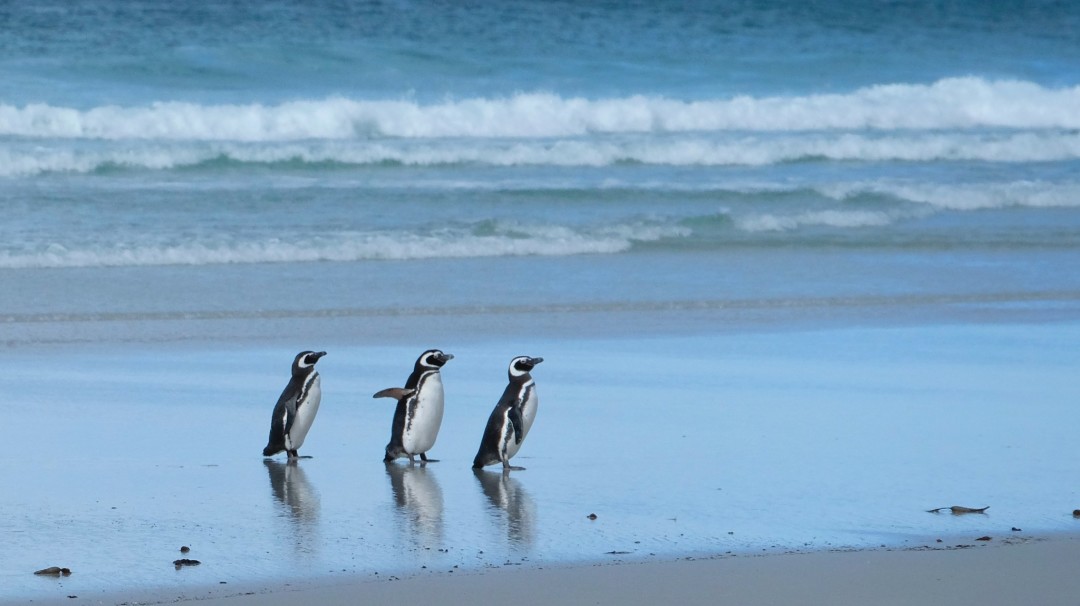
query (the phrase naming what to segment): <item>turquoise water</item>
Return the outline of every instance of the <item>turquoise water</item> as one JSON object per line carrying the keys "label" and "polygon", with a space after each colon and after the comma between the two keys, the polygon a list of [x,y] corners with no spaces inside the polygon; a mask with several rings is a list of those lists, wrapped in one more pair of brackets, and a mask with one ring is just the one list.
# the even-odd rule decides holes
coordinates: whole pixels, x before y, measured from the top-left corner
{"label": "turquoise water", "polygon": [[963,246],[1076,248],[1077,234],[1080,76],[1079,11],[1065,4],[895,3],[883,8],[856,3],[595,4],[501,3],[497,6],[420,3],[306,3],[302,6],[234,1],[192,8],[145,3],[63,2],[8,7],[0,15],[0,197],[8,218],[0,228],[0,269],[240,264],[523,256],[614,255],[660,250],[803,246],[920,247]]}

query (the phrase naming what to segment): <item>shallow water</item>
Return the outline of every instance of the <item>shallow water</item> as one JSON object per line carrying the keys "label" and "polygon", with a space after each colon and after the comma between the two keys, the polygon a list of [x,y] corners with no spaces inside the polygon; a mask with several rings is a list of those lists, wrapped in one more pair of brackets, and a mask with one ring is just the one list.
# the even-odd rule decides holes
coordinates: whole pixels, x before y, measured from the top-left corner
{"label": "shallow water", "polygon": [[[1075,531],[1074,442],[1078,324],[1044,324],[796,331],[640,339],[575,339],[464,343],[444,370],[448,411],[433,456],[441,461],[424,467],[380,462],[393,410],[372,392],[404,381],[417,348],[337,346],[320,362],[325,400],[299,463],[259,457],[270,411],[292,354],[286,349],[118,347],[3,355],[6,374],[21,386],[9,412],[9,449],[20,457],[5,468],[2,530],[9,539],[0,555],[0,572],[7,599],[206,585],[289,581],[342,573],[376,576],[509,565],[803,549],[929,545],[937,538],[1025,535]],[[506,361],[520,352],[546,357],[534,373],[542,399],[537,423],[516,460],[528,469],[505,477],[499,471],[469,469],[486,417],[504,385]],[[986,515],[955,516],[924,511],[953,504],[990,508]],[[49,565],[67,566],[76,573],[59,581],[28,574]],[[172,570],[184,544],[201,566]]]}

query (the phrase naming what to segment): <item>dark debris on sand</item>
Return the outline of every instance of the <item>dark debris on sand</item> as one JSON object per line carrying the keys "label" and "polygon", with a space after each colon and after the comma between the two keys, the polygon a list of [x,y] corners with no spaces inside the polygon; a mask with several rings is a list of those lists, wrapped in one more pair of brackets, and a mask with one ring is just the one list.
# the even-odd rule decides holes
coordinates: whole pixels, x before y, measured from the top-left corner
{"label": "dark debris on sand", "polygon": [[930,513],[940,513],[941,511],[948,510],[954,515],[973,514],[983,514],[990,507],[988,506],[980,508],[972,508],[954,505],[950,507],[943,507],[927,510],[926,511]]}
{"label": "dark debris on sand", "polygon": [[34,574],[41,576],[70,576],[72,573],[70,568],[54,566],[35,571]]}

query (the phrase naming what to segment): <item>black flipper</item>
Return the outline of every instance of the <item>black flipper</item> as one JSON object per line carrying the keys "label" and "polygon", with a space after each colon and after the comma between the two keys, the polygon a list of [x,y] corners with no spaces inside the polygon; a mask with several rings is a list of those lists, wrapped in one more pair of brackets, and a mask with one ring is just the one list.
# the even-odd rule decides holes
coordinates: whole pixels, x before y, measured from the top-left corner
{"label": "black flipper", "polygon": [[523,439],[524,424],[519,407],[515,405],[510,408],[508,415],[509,420],[513,427],[515,444],[520,444]]}

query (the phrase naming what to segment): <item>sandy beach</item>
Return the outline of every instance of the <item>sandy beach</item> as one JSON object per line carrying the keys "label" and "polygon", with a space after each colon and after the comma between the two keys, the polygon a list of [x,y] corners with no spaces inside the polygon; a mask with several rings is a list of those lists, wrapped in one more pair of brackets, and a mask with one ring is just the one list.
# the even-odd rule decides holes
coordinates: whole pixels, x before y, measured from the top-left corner
{"label": "sandy beach", "polygon": [[1080,554],[1080,538],[1074,535],[1045,538],[1016,538],[980,543],[970,541],[918,549],[829,551],[730,556],[630,563],[590,563],[521,568],[508,567],[479,572],[434,572],[407,577],[335,579],[282,586],[218,587],[195,588],[181,592],[135,593],[34,600],[32,604],[135,604],[188,603],[203,606],[224,606],[314,604],[338,605],[362,603],[438,603],[454,605],[489,603],[645,606],[652,604],[684,604],[688,605],[737,604],[750,606],[787,604],[878,605],[918,604],[923,605],[982,604],[987,606],[1072,603],[1080,593],[1080,578],[1073,569]]}
{"label": "sandy beach", "polygon": [[[390,412],[370,396],[415,355],[413,346],[330,347],[323,365],[325,404],[306,450],[313,458],[294,463],[259,457],[268,406],[282,376],[280,348],[117,347],[4,356],[6,368],[31,386],[24,394],[50,406],[19,410],[11,417],[26,430],[11,443],[27,462],[4,471],[13,490],[0,497],[5,512],[1,603],[158,603],[211,598],[242,603],[348,603],[356,594],[376,603],[393,594],[476,596],[484,592],[522,593],[535,603],[710,603],[718,597],[738,603],[863,603],[945,603],[984,592],[1003,603],[1076,591],[1076,578],[1065,573],[1077,550],[1072,458],[1075,386],[1071,373],[1080,324],[1065,323],[816,330],[620,339],[538,340],[520,346],[547,358],[535,375],[545,406],[518,460],[527,470],[510,474],[468,469],[480,427],[503,380],[493,341],[459,342],[444,373],[455,406],[448,409],[434,464],[413,467],[380,461]],[[52,565],[72,568],[71,577],[36,578],[31,571]],[[982,514],[927,513],[951,505],[991,508]],[[712,359],[723,372],[698,374],[690,360]],[[128,379],[101,381],[116,364],[128,370]],[[174,571],[171,562],[184,556],[202,564]],[[699,436],[685,421],[689,414],[710,428]],[[186,380],[198,369],[206,383],[195,388]],[[118,448],[95,450],[97,436]],[[145,419],[135,431],[123,419]]]}

